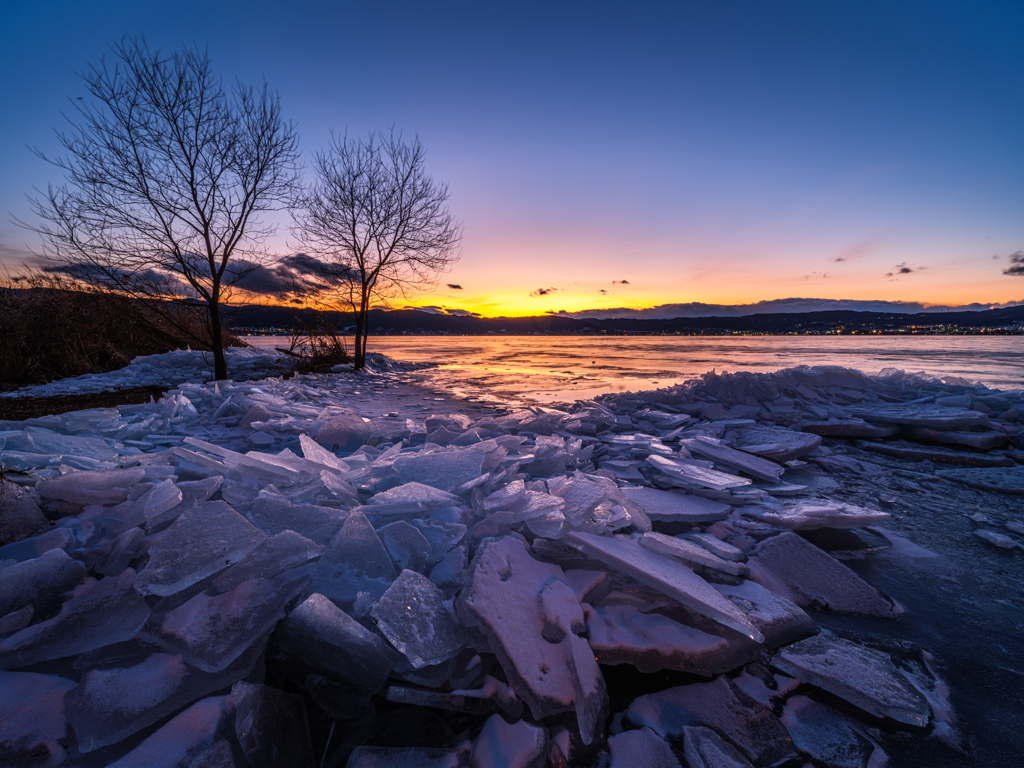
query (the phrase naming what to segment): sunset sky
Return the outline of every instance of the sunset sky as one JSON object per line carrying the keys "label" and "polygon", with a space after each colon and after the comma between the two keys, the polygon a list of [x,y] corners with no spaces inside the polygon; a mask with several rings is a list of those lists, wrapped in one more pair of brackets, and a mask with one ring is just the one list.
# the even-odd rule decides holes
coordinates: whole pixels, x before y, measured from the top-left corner
{"label": "sunset sky", "polygon": [[[0,3],[0,83],[5,119],[0,122],[0,261],[15,269],[39,243],[9,219],[33,220],[25,194],[62,180],[58,171],[33,155],[25,145],[56,153],[55,128],[84,89],[76,75],[125,34],[144,34],[151,46],[170,50],[193,42],[207,48],[224,82],[267,83],[280,93],[286,116],[296,122],[306,155],[326,144],[331,130],[352,135],[393,127],[423,140],[429,173],[451,185],[450,209],[464,223],[463,258],[432,293],[407,302],[505,316],[691,303],[742,304],[793,297],[914,302],[939,305],[994,304],[1024,299],[1024,7],[1020,2],[671,2],[657,3],[543,2],[192,2],[10,2]],[[274,249],[282,255],[294,253],[284,215]]]}

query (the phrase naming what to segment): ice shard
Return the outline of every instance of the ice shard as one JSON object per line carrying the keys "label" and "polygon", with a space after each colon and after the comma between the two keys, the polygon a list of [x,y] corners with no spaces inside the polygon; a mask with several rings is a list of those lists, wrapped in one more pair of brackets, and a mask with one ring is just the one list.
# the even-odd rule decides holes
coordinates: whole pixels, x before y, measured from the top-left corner
{"label": "ice shard", "polygon": [[288,614],[286,619],[278,625],[275,636],[280,646],[286,651],[314,669],[320,670],[368,695],[377,692],[383,685],[399,657],[383,639],[369,631],[341,610],[323,595],[314,592]]}
{"label": "ice shard", "polygon": [[597,560],[676,600],[687,607],[751,638],[756,642],[763,642],[763,637],[737,608],[684,564],[647,550],[631,539],[598,536],[573,531],[567,535],[567,542]]}
{"label": "ice shard", "polygon": [[378,601],[370,613],[377,623],[378,628],[415,669],[440,663],[454,657],[467,643],[468,639],[462,627],[454,620],[445,604],[446,596],[424,576],[411,570],[404,570]]}
{"label": "ice shard", "polygon": [[849,568],[794,533],[789,532],[761,541],[748,559],[751,580],[802,607],[829,610],[839,613],[895,618],[902,614],[902,609],[862,579]]}
{"label": "ice shard", "polygon": [[59,677],[33,673],[0,671],[0,757],[5,765],[38,768],[55,768],[65,762],[66,753],[62,742],[66,743],[68,724],[65,714],[64,696],[74,686],[73,682]]}
{"label": "ice shard", "polygon": [[136,588],[141,594],[172,595],[240,560],[267,537],[222,500],[198,504],[185,512],[166,530],[156,535],[149,551],[149,561],[136,580]]}
{"label": "ice shard", "polygon": [[680,686],[637,697],[626,711],[625,720],[636,727],[647,726],[663,738],[678,739],[685,736],[685,728],[699,726],[713,729],[727,738],[755,768],[766,768],[798,756],[789,735],[770,710],[749,697],[725,676],[721,676],[710,682]]}
{"label": "ice shard", "polygon": [[666,741],[649,728],[645,727],[635,730],[625,731],[609,738],[608,743],[610,754],[610,768],[680,768],[679,760]]}
{"label": "ice shard", "polygon": [[876,717],[887,717],[902,723],[922,727],[929,723],[930,709],[926,699],[895,666],[888,655],[832,635],[820,635],[799,642],[781,649],[772,660],[772,666],[783,672],[831,693]]}
{"label": "ice shard", "polygon": [[308,580],[308,576],[286,573],[271,579],[250,579],[226,593],[213,594],[209,591],[200,594],[162,616],[156,616],[148,623],[141,636],[172,653],[180,653],[187,663],[211,673],[221,672],[255,642],[262,642],[286,612],[286,606],[297,597]]}
{"label": "ice shard", "polygon": [[574,709],[584,742],[591,743],[606,701],[603,678],[587,642],[576,634],[584,629],[583,613],[573,591],[561,580],[562,570],[556,566],[539,562],[531,556],[522,540],[514,535],[483,542],[473,560],[469,581],[457,601],[458,613],[464,622],[476,626],[488,639],[511,685],[530,708],[535,719]]}
{"label": "ice shard", "polygon": [[653,522],[671,522],[699,524],[718,521],[727,518],[730,510],[729,505],[696,496],[679,494],[646,487],[623,488],[622,493],[630,500],[639,505]]}
{"label": "ice shard", "polygon": [[757,656],[759,645],[749,640],[732,634],[732,639],[722,638],[682,624],[663,615],[642,613],[633,606],[622,604],[611,604],[606,606],[588,608],[586,614],[589,644],[600,665],[630,664],[645,674],[666,669],[687,672],[709,678],[716,674],[736,669]]}
{"label": "ice shard", "polygon": [[64,603],[58,615],[46,621],[32,625],[0,642],[0,669],[19,668],[42,661],[67,657],[132,638],[144,624],[151,611],[133,586],[136,575],[134,570],[128,569],[116,577],[107,577],[83,590]]}

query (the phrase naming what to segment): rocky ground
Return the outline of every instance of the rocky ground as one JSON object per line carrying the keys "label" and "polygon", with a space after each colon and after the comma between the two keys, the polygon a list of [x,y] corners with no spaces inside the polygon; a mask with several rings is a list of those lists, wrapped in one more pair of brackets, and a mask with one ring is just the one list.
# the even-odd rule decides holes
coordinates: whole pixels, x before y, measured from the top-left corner
{"label": "rocky ground", "polygon": [[408,371],[382,358],[370,372],[208,384],[178,355],[124,377],[138,386],[168,368],[183,382],[159,401],[0,422],[0,459],[7,474],[0,507],[0,651],[0,756],[39,765],[747,766],[1013,765],[1021,751],[1022,553],[1021,395],[886,371],[877,378],[838,368],[802,368],[770,374],[708,375],[687,385],[548,408],[460,402],[416,386]]}

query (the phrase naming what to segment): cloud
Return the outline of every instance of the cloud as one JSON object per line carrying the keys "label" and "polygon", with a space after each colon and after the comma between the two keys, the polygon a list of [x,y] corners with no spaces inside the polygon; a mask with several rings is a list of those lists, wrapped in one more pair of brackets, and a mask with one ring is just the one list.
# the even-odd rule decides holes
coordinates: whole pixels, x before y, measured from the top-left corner
{"label": "cloud", "polygon": [[528,294],[532,297],[544,296],[557,291],[559,289],[551,287],[553,288],[540,288]]}
{"label": "cloud", "polygon": [[615,284],[628,285],[630,281],[626,280],[613,281],[615,280],[612,281],[613,286]]}
{"label": "cloud", "polygon": [[854,243],[839,251],[832,261],[836,263],[840,263],[858,260],[862,258],[870,252],[878,248],[878,244],[871,240],[867,240]]}
{"label": "cloud", "polygon": [[708,317],[736,317],[767,313],[793,313],[835,310],[906,313],[952,311],[978,311],[1003,306],[997,303],[976,303],[955,306],[931,305],[915,302],[872,300],[802,298],[786,298],[738,305],[706,304],[700,302],[669,304],[640,309],[624,307],[614,308],[599,308],[563,313],[570,317],[602,319],[615,318],[662,319]]}
{"label": "cloud", "polygon": [[901,275],[905,275],[929,269],[925,266],[910,266],[905,262],[895,265],[893,271],[885,273],[885,277],[895,279]]}
{"label": "cloud", "polygon": [[462,286],[457,284],[447,284],[447,288],[454,290],[463,290]]}
{"label": "cloud", "polygon": [[607,290],[603,289],[599,289],[599,293],[603,294],[601,295],[605,295],[609,292]]}
{"label": "cloud", "polygon": [[467,310],[434,305],[424,305],[420,306],[415,306],[403,307],[405,309],[438,315],[446,315],[460,317],[481,317],[480,313],[472,312]]}
{"label": "cloud", "polygon": [[804,276],[804,279],[810,279],[813,277],[824,279],[824,278],[828,278],[831,276],[827,273],[820,273],[816,271]]}
{"label": "cloud", "polygon": [[1017,276],[1024,276],[1024,251],[1018,251],[1009,255],[1010,266],[1002,272],[1004,275]]}
{"label": "cloud", "polygon": [[350,280],[355,275],[349,268],[323,261],[303,253],[296,253],[266,265],[240,260],[230,262],[227,269],[229,283],[232,287],[252,293],[282,299],[289,299],[300,296],[309,296]]}

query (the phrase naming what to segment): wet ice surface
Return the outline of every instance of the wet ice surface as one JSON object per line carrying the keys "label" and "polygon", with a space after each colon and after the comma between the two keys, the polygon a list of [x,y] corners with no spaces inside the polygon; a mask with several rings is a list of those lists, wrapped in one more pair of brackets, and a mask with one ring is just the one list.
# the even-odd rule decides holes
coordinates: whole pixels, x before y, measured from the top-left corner
{"label": "wet ice surface", "polygon": [[[377,357],[370,372],[204,384],[193,355],[173,353],[121,378],[138,383],[164,365],[181,385],[160,402],[0,424],[0,453],[18,509],[34,505],[52,522],[24,541],[0,542],[0,641],[0,713],[26,705],[34,716],[0,719],[0,755],[30,753],[46,765],[230,764],[243,754],[251,765],[279,765],[282,745],[295,744],[299,761],[328,765],[628,765],[641,753],[653,765],[881,765],[1011,765],[1021,750],[1024,603],[1020,598],[1023,394],[888,370],[873,378],[836,366],[705,377],[685,385],[552,407],[459,403],[410,385],[403,367]],[[101,377],[60,386],[102,387]]]}

